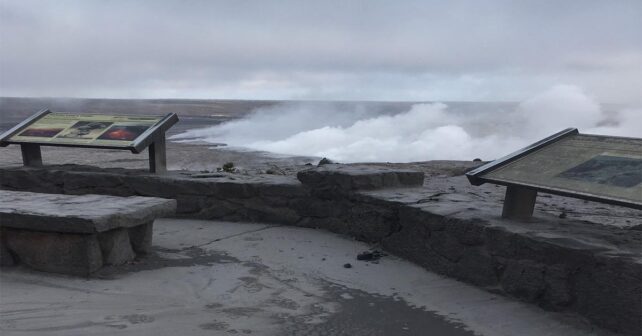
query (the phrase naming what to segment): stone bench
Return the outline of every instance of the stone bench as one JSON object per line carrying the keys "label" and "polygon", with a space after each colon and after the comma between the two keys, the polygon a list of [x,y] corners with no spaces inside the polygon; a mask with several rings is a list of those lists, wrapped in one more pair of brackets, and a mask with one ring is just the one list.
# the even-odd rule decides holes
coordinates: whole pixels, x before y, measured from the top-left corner
{"label": "stone bench", "polygon": [[121,197],[101,195],[72,195],[48,194],[0,190],[0,260],[3,266],[19,262],[41,271],[86,276],[106,265],[118,265],[133,260],[135,256],[147,253],[151,246],[153,221],[157,218],[174,214],[176,209],[176,201],[159,198],[133,196],[129,197]]}

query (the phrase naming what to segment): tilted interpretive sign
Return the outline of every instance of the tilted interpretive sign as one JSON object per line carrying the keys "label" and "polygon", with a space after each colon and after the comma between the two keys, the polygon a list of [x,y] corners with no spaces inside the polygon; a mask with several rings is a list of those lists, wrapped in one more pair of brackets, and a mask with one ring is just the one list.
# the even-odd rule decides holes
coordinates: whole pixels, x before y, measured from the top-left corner
{"label": "tilted interpretive sign", "polygon": [[487,164],[467,173],[468,180],[474,185],[480,185],[487,182],[508,186],[503,213],[505,217],[523,218],[532,216],[535,199],[538,191],[642,209],[642,139],[584,134],[580,134],[577,129],[571,128],[551,136],[512,154]]}
{"label": "tilted interpretive sign", "polygon": [[21,144],[24,164],[30,166],[37,166],[42,164],[40,146],[63,146],[130,150],[133,153],[139,153],[149,146],[150,162],[150,170],[154,172],[161,172],[165,170],[165,132],[178,121],[178,117],[173,113],[161,116],[112,115],[92,114],[77,114],[53,112],[44,109],[22,122],[0,136],[0,146],[6,146],[10,144]]}
{"label": "tilted interpretive sign", "polygon": [[93,115],[50,113],[39,119],[18,133],[10,137],[7,141],[14,142],[22,142],[37,143],[45,145],[50,144],[89,145],[101,147],[127,147],[148,129],[162,119],[161,117],[116,116],[106,115]]}

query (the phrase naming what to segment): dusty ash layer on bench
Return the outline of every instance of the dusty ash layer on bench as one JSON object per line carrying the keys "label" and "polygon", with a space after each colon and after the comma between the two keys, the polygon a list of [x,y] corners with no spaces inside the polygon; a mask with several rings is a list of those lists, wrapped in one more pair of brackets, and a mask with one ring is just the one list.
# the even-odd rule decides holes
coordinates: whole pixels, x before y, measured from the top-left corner
{"label": "dusty ash layer on bench", "polygon": [[37,193],[9,191],[0,190],[0,222],[2,226],[21,229],[55,232],[78,233],[91,233],[102,232],[119,227],[132,227],[146,223],[157,217],[172,215],[175,208],[175,200],[145,197],[118,197],[103,195],[81,195],[41,194]]}

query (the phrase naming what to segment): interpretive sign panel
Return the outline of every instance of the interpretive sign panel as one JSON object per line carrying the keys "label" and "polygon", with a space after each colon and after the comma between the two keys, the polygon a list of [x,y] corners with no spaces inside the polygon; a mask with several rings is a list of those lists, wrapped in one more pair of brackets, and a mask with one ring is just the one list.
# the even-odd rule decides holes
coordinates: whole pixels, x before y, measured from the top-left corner
{"label": "interpretive sign panel", "polygon": [[165,131],[178,121],[178,117],[172,113],[162,116],[115,115],[60,113],[43,110],[22,122],[0,136],[0,146],[6,146],[10,144],[18,144],[22,145],[23,160],[26,165],[41,165],[40,146],[64,146],[119,149],[126,149],[138,154],[149,146],[150,160],[150,167],[152,171],[164,170],[165,150]]}
{"label": "interpretive sign panel", "polygon": [[592,200],[642,209],[642,139],[581,134],[575,129],[568,129],[512,154],[471,171],[467,175],[472,184],[479,185],[488,182],[515,187],[523,187],[528,189]]}
{"label": "interpretive sign panel", "polygon": [[155,116],[151,117],[133,116],[91,115],[56,113],[49,113],[29,125],[25,129],[10,137],[7,142],[23,143],[27,142],[45,145],[65,144],[72,145],[86,145],[112,147],[128,147],[147,130],[159,122],[163,117]]}

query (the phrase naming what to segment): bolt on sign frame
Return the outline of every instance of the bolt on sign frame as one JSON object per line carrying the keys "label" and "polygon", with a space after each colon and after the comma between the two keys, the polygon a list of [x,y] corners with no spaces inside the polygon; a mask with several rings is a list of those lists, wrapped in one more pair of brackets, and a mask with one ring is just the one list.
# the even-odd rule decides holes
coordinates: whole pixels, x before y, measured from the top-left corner
{"label": "bolt on sign frame", "polygon": [[477,168],[466,174],[471,184],[476,185],[491,183],[507,186],[502,216],[507,218],[526,219],[532,216],[535,202],[538,191],[638,209],[642,209],[642,139],[635,138],[580,134],[576,128],[568,128],[506,156]]}
{"label": "bolt on sign frame", "polygon": [[164,116],[113,115],[95,114],[80,114],[53,112],[45,108],[7,131],[0,135],[0,148],[13,144],[20,144],[24,166],[42,166],[41,146],[54,146],[129,150],[136,155],[140,153],[148,147],[150,172],[161,173],[166,172],[166,156],[165,133],[168,129],[178,122],[178,116],[174,113],[170,113]]}

